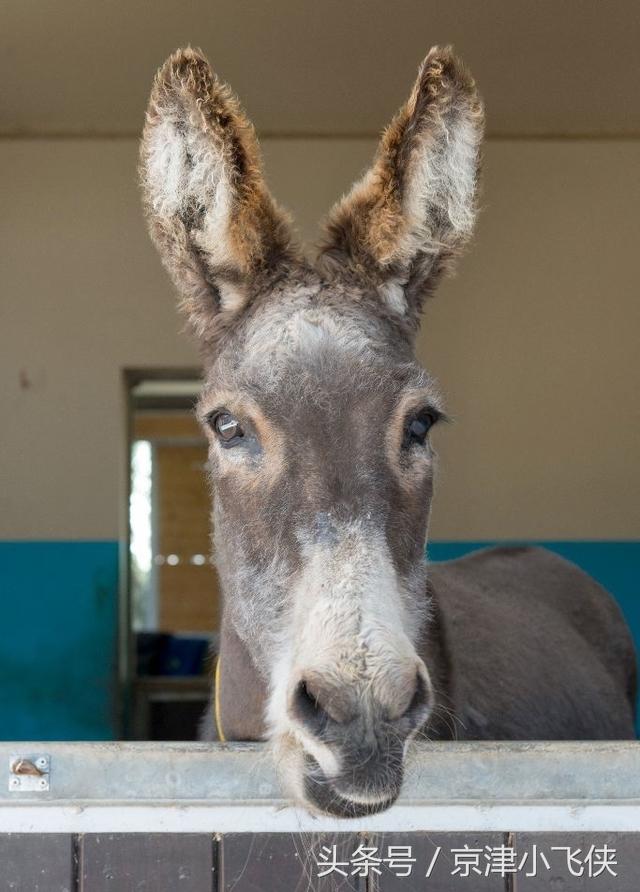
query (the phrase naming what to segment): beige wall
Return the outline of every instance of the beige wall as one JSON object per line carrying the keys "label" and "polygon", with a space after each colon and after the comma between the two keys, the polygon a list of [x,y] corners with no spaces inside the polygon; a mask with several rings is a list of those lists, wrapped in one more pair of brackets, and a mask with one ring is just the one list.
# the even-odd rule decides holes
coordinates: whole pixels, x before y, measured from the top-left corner
{"label": "beige wall", "polygon": [[[638,347],[640,343],[639,259],[640,141],[517,141],[490,141],[486,150],[484,211],[473,250],[427,311],[419,348],[421,357],[441,381],[457,424],[437,434],[442,467],[431,534],[438,538],[637,538],[640,488],[637,467],[640,438]],[[196,351],[180,330],[171,288],[150,245],[142,222],[135,180],[136,142],[125,140],[0,140],[0,375],[0,538],[114,538],[121,533],[125,438],[120,369],[129,366],[183,366],[197,362]],[[304,237],[313,239],[315,221],[361,169],[373,149],[369,140],[267,140],[264,146],[270,179],[280,199],[295,211]]]}

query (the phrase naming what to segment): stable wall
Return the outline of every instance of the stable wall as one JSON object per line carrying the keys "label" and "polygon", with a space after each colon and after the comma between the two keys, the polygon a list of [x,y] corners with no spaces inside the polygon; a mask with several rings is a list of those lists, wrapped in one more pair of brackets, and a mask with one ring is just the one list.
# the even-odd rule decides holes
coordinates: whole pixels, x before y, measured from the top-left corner
{"label": "stable wall", "polygon": [[[418,346],[422,360],[440,379],[457,424],[437,434],[442,466],[432,530],[436,538],[635,538],[638,534],[637,452],[640,439],[638,344],[640,329],[638,215],[640,204],[640,141],[489,141],[485,161],[483,210],[475,244],[427,310]],[[136,185],[136,144],[134,140],[0,141],[1,213],[0,305],[1,433],[0,539],[117,539],[121,534],[125,434],[120,373],[127,366],[197,365],[197,354],[176,311],[172,289],[145,232]],[[304,238],[314,239],[316,221],[365,165],[373,148],[369,140],[271,140],[264,143],[269,176],[278,197],[294,210]]]}
{"label": "stable wall", "polygon": [[[419,356],[442,382],[456,424],[436,434],[441,467],[430,536],[465,549],[470,542],[510,539],[618,543],[639,538],[637,457],[640,440],[638,345],[640,338],[638,211],[640,204],[640,141],[512,140],[486,144],[483,210],[474,247],[428,308],[419,343]],[[147,238],[136,189],[136,140],[0,140],[0,376],[0,453],[0,591],[4,620],[0,635],[0,674],[23,679],[0,715],[14,716],[15,701],[47,700],[47,684],[63,689],[72,667],[59,659],[60,652],[77,655],[77,642],[92,638],[94,654],[104,655],[93,697],[97,713],[107,717],[114,685],[117,552],[123,529],[126,464],[122,368],[196,365],[197,355],[176,312],[173,291]],[[366,164],[374,147],[368,139],[265,140],[268,176],[279,199],[295,212],[303,237],[313,240],[317,220]],[[85,701],[76,697],[77,712],[67,736],[110,736],[113,722],[91,723]],[[51,736],[34,707],[21,727],[0,718],[0,736]],[[50,573],[52,542],[64,553],[65,574]],[[33,615],[46,616],[53,632],[47,637],[34,633]],[[111,581],[108,617],[100,612],[104,578]],[[2,638],[21,634],[21,648],[4,648]],[[84,596],[81,626],[69,620]]]}

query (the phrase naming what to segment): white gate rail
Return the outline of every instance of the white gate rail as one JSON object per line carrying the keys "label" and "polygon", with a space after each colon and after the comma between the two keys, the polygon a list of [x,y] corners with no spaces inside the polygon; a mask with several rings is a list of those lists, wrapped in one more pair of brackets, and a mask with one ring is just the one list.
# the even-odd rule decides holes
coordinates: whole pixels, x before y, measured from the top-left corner
{"label": "white gate rail", "polygon": [[229,832],[418,831],[640,831],[640,742],[421,743],[410,757],[402,795],[395,806],[382,814],[360,819],[346,820],[312,816],[290,806],[283,798],[267,747],[257,744],[99,743],[0,743],[0,763],[7,776],[0,788],[0,833]]}

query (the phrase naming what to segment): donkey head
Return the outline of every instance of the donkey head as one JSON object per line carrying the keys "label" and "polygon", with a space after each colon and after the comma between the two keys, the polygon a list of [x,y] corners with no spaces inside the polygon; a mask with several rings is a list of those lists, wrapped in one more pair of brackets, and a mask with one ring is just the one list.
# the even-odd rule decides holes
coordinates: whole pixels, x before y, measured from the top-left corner
{"label": "donkey head", "polygon": [[343,815],[373,812],[391,804],[399,792],[406,744],[428,720],[436,697],[424,643],[429,618],[424,551],[432,493],[434,456],[428,432],[443,414],[438,388],[413,357],[413,342],[423,302],[472,232],[483,113],[473,80],[449,49],[434,48],[425,59],[410,97],[384,134],[371,168],[331,213],[317,263],[312,267],[295,248],[287,219],[265,188],[255,136],[236,100],[197,51],[178,51],[159,70],[152,92],[141,151],[141,174],[151,235],[182,296],[185,309],[203,349],[206,376],[198,412],[209,441],[216,559],[223,590],[225,616],[246,646],[268,687],[267,729],[282,754],[292,795],[310,807]]}

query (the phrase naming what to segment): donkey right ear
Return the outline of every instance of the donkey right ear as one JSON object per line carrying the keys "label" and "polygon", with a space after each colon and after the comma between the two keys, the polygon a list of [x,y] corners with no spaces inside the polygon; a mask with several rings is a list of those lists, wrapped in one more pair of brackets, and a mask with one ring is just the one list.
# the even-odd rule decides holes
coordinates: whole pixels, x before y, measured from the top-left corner
{"label": "donkey right ear", "polygon": [[203,55],[190,48],[173,53],[156,75],[149,102],[140,153],[140,176],[150,233],[165,266],[182,295],[182,303],[198,336],[205,344],[215,342],[218,330],[243,310],[257,289],[282,274],[298,255],[293,246],[288,219],[271,198],[262,175],[260,154],[253,129],[243,114],[235,96],[217,79]]}
{"label": "donkey right ear", "polygon": [[483,107],[471,76],[450,49],[434,47],[423,62],[411,95],[382,136],[372,168],[331,211],[318,263],[325,274],[345,281],[356,289],[376,292],[387,310],[406,320],[411,329],[417,327],[424,297],[432,293],[439,279],[471,235],[475,217],[480,144],[483,131]]}

